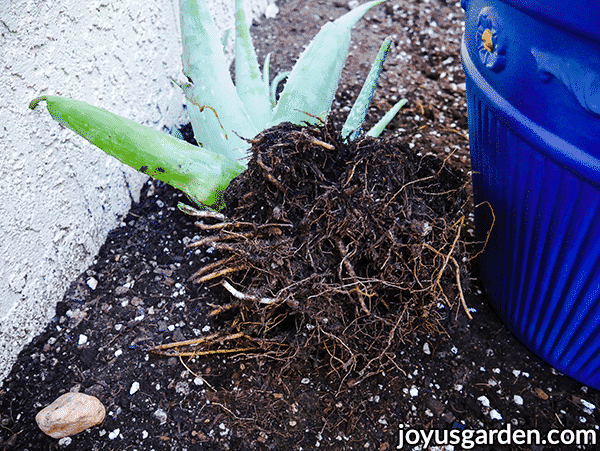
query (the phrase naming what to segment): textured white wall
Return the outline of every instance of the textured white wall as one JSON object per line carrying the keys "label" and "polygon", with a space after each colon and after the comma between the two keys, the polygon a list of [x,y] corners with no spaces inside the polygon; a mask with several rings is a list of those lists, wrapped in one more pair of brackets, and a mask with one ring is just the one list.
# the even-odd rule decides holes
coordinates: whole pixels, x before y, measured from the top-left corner
{"label": "textured white wall", "polygon": [[[85,101],[159,130],[185,122],[182,93],[168,79],[169,75],[181,79],[181,48],[177,0],[9,0],[0,5],[0,218],[0,385],[22,347],[43,330],[70,283],[89,266],[109,232],[129,210],[132,199],[137,201],[145,177],[126,167],[52,120],[42,103],[35,111],[28,110],[28,102],[42,94],[58,94]],[[207,0],[220,29],[233,27],[233,0]],[[264,12],[271,0],[246,0],[248,8],[256,15]]]}

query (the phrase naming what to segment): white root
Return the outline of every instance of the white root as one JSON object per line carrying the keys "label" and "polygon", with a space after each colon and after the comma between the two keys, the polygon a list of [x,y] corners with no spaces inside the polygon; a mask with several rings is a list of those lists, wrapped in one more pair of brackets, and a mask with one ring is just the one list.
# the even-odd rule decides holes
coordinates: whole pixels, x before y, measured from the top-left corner
{"label": "white root", "polygon": [[257,301],[262,304],[271,304],[277,300],[273,298],[267,298],[265,297],[261,298],[253,295],[249,295],[241,292],[233,287],[230,283],[224,280],[222,283],[223,287],[228,291],[235,297],[242,300],[248,300]]}

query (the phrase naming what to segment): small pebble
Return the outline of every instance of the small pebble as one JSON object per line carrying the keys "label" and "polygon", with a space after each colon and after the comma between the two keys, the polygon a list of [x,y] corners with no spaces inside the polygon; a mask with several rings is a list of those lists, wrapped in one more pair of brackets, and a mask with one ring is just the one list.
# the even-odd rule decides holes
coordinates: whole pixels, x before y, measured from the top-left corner
{"label": "small pebble", "polygon": [[36,416],[36,421],[39,427],[46,435],[58,439],[74,435],[100,423],[104,420],[106,413],[105,408],[98,398],[88,395],[80,393],[66,393],[59,397],[54,402],[43,409]]}
{"label": "small pebble", "polygon": [[543,400],[547,400],[549,397],[543,390],[539,388],[535,388],[534,391],[537,397]]}

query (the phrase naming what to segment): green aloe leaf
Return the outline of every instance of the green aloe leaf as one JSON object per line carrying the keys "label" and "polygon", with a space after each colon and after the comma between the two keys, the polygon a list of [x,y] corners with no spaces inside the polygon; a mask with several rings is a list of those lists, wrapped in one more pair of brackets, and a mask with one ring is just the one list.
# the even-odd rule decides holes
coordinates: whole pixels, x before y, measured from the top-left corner
{"label": "green aloe leaf", "polygon": [[236,0],[236,42],[235,65],[235,82],[237,91],[246,111],[251,112],[250,119],[257,130],[264,130],[273,117],[273,111],[270,103],[268,86],[266,87],[260,71],[254,47],[253,46],[246,18],[243,7],[243,0]]}
{"label": "green aloe leaf", "polygon": [[222,193],[232,179],[244,171],[245,167],[237,162],[203,148],[191,145],[172,136],[157,131],[105,110],[80,101],[58,96],[41,96],[31,101],[29,106],[32,110],[42,101],[46,102],[47,108],[52,117],[113,157],[135,169],[158,180],[163,181],[182,191],[195,203],[219,209],[223,207]]}
{"label": "green aloe leaf", "polygon": [[366,3],[345,14],[333,22],[329,22],[324,25],[302,54],[292,70],[275,110],[272,126],[287,121],[300,124],[304,121],[308,123],[315,123],[318,119],[328,113],[334,98],[345,61],[347,57],[350,44],[351,30],[367,11],[386,0],[375,0]]}
{"label": "green aloe leaf", "polygon": [[373,127],[367,132],[367,136],[375,137],[379,137],[385,128],[391,121],[396,115],[403,106],[407,103],[407,99],[402,99],[393,106]]}
{"label": "green aloe leaf", "polygon": [[[191,83],[170,79],[181,88],[185,95],[188,103],[196,107],[188,110],[193,129],[194,123],[198,124],[207,123],[206,127],[215,127],[213,136],[219,136],[219,133],[223,134],[228,138],[225,130],[219,119],[217,112],[209,106],[201,105],[200,101],[195,98],[194,87]],[[237,148],[231,146],[232,141],[228,139],[214,139],[208,142],[208,147],[201,143],[202,146],[208,148],[213,152],[220,154],[227,158],[239,161],[242,164],[246,164],[247,152],[251,145],[245,141]],[[213,117],[217,124],[208,125]],[[208,110],[213,116],[209,114],[205,115],[203,110]],[[194,129],[195,138],[198,142],[198,137]]]}
{"label": "green aloe leaf", "polygon": [[376,88],[383,65],[391,46],[392,39],[389,37],[384,40],[381,46],[377,56],[358,96],[352,108],[342,129],[342,137],[352,142],[360,133],[371,103],[374,92]]}
{"label": "green aloe leaf", "polygon": [[228,29],[227,29],[221,38],[221,42],[223,49],[223,51],[224,53],[227,46],[227,42],[229,37],[230,30]]}
{"label": "green aloe leaf", "polygon": [[248,115],[231,79],[222,48],[217,27],[214,23],[204,0],[180,0],[180,14],[183,48],[183,63],[184,73],[192,82],[191,88],[186,93],[189,112],[196,140],[204,146],[217,152],[227,149],[227,155],[241,161],[247,157],[249,146],[243,138],[253,138],[257,132]]}

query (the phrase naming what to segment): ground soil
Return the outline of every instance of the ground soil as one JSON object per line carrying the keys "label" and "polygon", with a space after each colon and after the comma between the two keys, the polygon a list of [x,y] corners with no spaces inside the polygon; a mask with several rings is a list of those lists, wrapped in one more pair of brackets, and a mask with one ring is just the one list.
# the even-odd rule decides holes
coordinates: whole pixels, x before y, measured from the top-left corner
{"label": "ground soil", "polygon": [[[436,304],[441,332],[420,328],[396,338],[386,352],[387,365],[366,373],[351,365],[339,374],[309,352],[306,358],[290,360],[287,356],[269,352],[241,352],[180,359],[152,354],[150,348],[166,343],[232,332],[235,311],[212,317],[209,312],[232,301],[230,296],[218,283],[193,283],[190,279],[197,270],[222,258],[222,252],[211,245],[190,249],[187,245],[208,235],[176,207],[184,195],[159,182],[149,182],[143,189],[141,199],[123,219],[122,225],[111,233],[93,265],[70,287],[47,329],[22,351],[12,371],[0,388],[0,449],[33,451],[61,449],[90,450],[309,450],[313,449],[352,450],[425,449],[449,450],[469,449],[469,443],[435,447],[401,442],[402,432],[409,429],[440,430],[538,429],[543,435],[551,429],[599,429],[600,394],[552,369],[521,345],[498,318],[473,279],[464,292],[472,319],[456,303],[450,307]],[[418,159],[433,153],[469,180],[468,138],[464,78],[460,65],[459,48],[464,15],[458,3],[408,1],[391,1],[371,11],[355,28],[350,56],[334,106],[334,116],[345,118],[383,38],[391,34],[394,40],[367,122],[372,125],[395,101],[406,97],[409,102],[385,134]],[[346,1],[276,1],[281,10],[276,21],[263,19],[252,28],[261,62],[269,51],[275,71],[289,70],[300,51],[325,21],[347,12]],[[70,389],[98,396],[108,410],[105,423],[60,442],[44,435],[35,425],[36,412]],[[483,450],[497,449],[530,450],[595,449],[595,446],[499,445],[474,447]],[[471,224],[466,221],[464,239],[472,235]],[[301,334],[316,330],[306,323]]]}

